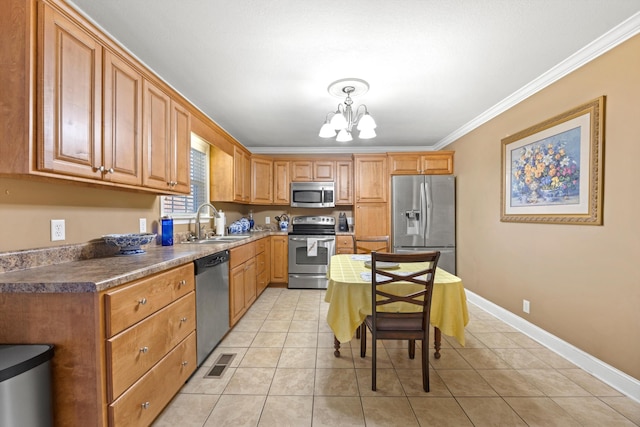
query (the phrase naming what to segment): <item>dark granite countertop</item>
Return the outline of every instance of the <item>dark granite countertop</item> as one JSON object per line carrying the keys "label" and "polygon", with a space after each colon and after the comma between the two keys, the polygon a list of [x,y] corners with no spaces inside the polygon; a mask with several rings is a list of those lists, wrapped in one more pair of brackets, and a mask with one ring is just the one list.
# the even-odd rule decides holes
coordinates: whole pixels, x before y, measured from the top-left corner
{"label": "dark granite countertop", "polygon": [[204,256],[245,244],[271,235],[286,234],[285,232],[267,232],[252,233],[249,237],[235,242],[196,244],[179,243],[172,246],[149,245],[144,254],[125,256],[118,255],[78,260],[0,273],[0,293],[49,293],[98,292],[193,261]]}

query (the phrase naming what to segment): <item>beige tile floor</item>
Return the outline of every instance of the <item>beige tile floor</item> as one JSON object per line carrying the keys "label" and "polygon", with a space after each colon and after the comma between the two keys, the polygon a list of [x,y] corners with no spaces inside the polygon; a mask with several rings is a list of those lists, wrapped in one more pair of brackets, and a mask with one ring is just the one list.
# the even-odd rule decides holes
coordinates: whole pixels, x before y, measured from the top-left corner
{"label": "beige tile floor", "polygon": [[[268,288],[156,420],[154,426],[293,426],[528,426],[640,426],[640,405],[526,336],[474,306],[469,305],[470,321],[466,329],[466,346],[462,347],[452,338],[443,336],[441,359],[430,358],[430,393],[422,392],[419,349],[414,360],[407,359],[406,342],[386,341],[378,344],[378,392],[371,391],[371,351],[363,360],[359,355],[359,341],[355,339],[342,345],[342,357],[333,356],[333,335],[325,320],[328,304],[324,302],[324,291]],[[236,355],[220,378],[203,378],[222,352]]]}

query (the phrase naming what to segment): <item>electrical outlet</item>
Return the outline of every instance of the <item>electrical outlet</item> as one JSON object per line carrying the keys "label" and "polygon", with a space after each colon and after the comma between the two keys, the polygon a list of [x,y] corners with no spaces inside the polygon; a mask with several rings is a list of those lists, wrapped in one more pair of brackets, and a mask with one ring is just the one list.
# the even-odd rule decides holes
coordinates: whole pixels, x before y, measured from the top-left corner
{"label": "electrical outlet", "polygon": [[265,218],[265,224],[270,224],[270,217],[268,216],[266,217]]}
{"label": "electrical outlet", "polygon": [[146,218],[140,218],[139,221],[139,232],[142,233],[146,233],[147,231],[147,225]]}
{"label": "electrical outlet", "polygon": [[59,220],[51,220],[51,241],[65,241],[65,219]]}
{"label": "electrical outlet", "polygon": [[523,312],[529,314],[530,312],[530,301],[527,300],[523,300]]}

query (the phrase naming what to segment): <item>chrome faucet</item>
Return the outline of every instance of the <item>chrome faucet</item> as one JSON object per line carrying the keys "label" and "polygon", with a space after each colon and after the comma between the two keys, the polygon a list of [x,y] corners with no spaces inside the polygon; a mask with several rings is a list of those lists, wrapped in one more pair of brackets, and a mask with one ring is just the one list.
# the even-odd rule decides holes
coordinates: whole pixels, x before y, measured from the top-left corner
{"label": "chrome faucet", "polygon": [[202,233],[200,219],[201,211],[203,207],[209,207],[213,212],[213,216],[217,218],[219,216],[218,212],[214,206],[210,203],[203,203],[198,207],[197,212],[195,224],[196,230],[197,239],[200,240],[202,239]]}

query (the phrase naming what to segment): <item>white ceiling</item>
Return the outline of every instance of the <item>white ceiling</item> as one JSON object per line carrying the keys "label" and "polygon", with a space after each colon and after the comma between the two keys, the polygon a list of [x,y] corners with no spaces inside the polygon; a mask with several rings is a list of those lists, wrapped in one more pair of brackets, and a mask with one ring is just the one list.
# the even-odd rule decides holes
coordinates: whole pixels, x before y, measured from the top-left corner
{"label": "white ceiling", "polygon": [[[351,0],[347,1],[257,0],[72,0],[81,11],[250,150],[259,153],[309,153],[426,150],[439,149],[514,104],[640,31],[640,0]],[[368,94],[354,98],[354,106],[365,103],[378,125],[376,139],[342,143],[318,137],[318,131],[328,112],[334,111],[341,100],[327,93],[328,84],[341,78],[361,78],[371,84]]]}

